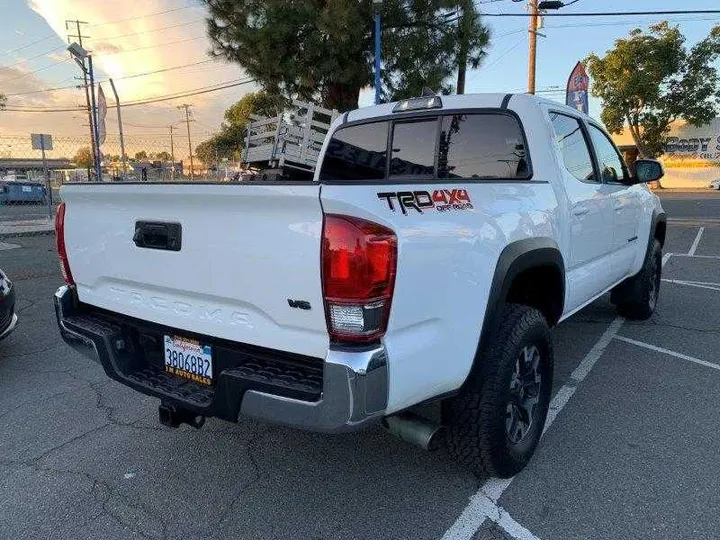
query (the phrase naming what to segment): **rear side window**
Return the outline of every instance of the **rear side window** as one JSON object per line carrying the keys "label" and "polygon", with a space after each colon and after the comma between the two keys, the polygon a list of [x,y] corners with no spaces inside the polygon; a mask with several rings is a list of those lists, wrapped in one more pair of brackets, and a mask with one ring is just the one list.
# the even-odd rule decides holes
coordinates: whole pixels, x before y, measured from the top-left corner
{"label": "rear side window", "polygon": [[320,180],[381,180],[385,179],[387,141],[389,122],[379,122],[354,126],[337,130],[328,145],[320,175]]}
{"label": "rear side window", "polygon": [[[390,181],[442,179],[497,179],[522,180],[531,178],[531,169],[524,136],[520,122],[514,115],[498,112],[480,112],[472,114],[452,114],[414,119],[399,118],[387,121],[343,127],[336,131],[329,144],[320,172],[320,181],[365,180],[369,182],[386,179]],[[386,145],[390,130],[390,162],[386,162]]]}
{"label": "rear side window", "polygon": [[597,181],[591,155],[580,122],[573,117],[557,113],[549,113],[556,140],[561,152],[566,170],[579,180],[584,181]]}
{"label": "rear side window", "polygon": [[523,135],[518,122],[514,117],[503,114],[457,114],[443,118],[440,136],[438,174],[438,178],[470,178],[483,179],[496,178],[521,179],[528,178],[530,173]]}
{"label": "rear side window", "polygon": [[434,177],[434,164],[435,148],[437,137],[437,117],[427,121],[408,122],[396,123],[393,128],[392,155],[390,167],[390,179],[428,179]]}

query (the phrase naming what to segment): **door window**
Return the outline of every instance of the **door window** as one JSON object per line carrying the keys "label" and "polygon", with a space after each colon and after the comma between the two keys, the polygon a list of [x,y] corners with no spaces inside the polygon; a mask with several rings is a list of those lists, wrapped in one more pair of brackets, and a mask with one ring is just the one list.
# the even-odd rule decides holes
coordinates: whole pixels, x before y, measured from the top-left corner
{"label": "door window", "polygon": [[618,182],[627,179],[627,169],[618,151],[615,146],[605,133],[594,125],[590,124],[589,129],[596,153],[601,176],[603,182]]}
{"label": "door window", "polygon": [[595,172],[589,148],[579,120],[567,115],[551,112],[550,116],[555,138],[562,155],[565,168],[577,179],[583,181],[598,182]]}

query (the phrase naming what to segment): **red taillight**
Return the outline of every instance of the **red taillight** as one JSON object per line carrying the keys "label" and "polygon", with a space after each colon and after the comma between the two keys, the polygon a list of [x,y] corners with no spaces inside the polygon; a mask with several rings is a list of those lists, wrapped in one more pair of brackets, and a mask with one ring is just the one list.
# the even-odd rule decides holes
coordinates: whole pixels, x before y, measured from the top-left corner
{"label": "red taillight", "polygon": [[73,285],[74,283],[73,277],[70,268],[65,243],[65,233],[64,229],[65,221],[65,203],[63,202],[58,206],[55,218],[55,227],[57,250],[60,263],[60,267],[63,279],[68,285]]}
{"label": "red taillight", "polygon": [[393,231],[381,225],[358,218],[338,215],[326,215],[323,228],[322,253],[323,287],[328,328],[331,338],[338,341],[367,342],[380,338],[386,331],[394,287],[397,261],[397,238]]}

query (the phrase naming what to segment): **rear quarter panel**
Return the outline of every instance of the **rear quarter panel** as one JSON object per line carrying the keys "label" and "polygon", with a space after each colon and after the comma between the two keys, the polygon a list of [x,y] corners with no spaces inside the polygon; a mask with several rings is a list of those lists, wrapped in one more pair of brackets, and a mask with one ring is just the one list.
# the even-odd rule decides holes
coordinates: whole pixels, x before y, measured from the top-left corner
{"label": "rear quarter panel", "polygon": [[[435,183],[370,186],[326,185],[322,187],[321,196],[324,212],[357,216],[380,223],[394,230],[398,237],[398,268],[388,330],[384,340],[388,352],[390,385],[388,412],[394,412],[456,389],[462,385],[470,371],[477,349],[491,284],[499,256],[504,247],[514,241],[537,236],[557,238],[555,195],[550,184],[541,182],[505,183],[458,183]],[[378,193],[405,191],[432,191],[466,189],[472,205],[471,209],[440,212],[434,209],[402,213],[396,205],[394,212]]]}

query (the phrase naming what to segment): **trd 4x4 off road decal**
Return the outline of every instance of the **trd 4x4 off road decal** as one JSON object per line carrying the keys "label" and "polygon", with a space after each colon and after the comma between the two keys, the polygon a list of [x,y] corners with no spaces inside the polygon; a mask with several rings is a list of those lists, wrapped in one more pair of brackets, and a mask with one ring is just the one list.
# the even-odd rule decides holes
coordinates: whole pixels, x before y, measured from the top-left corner
{"label": "trd 4x4 off road decal", "polygon": [[424,191],[382,192],[377,194],[378,198],[386,200],[389,210],[396,211],[395,205],[399,206],[403,214],[408,215],[408,209],[412,209],[422,214],[424,210],[435,210],[439,212],[444,212],[452,210],[464,210],[473,209],[469,194],[466,189],[452,189],[448,190],[436,190],[432,192]]}

